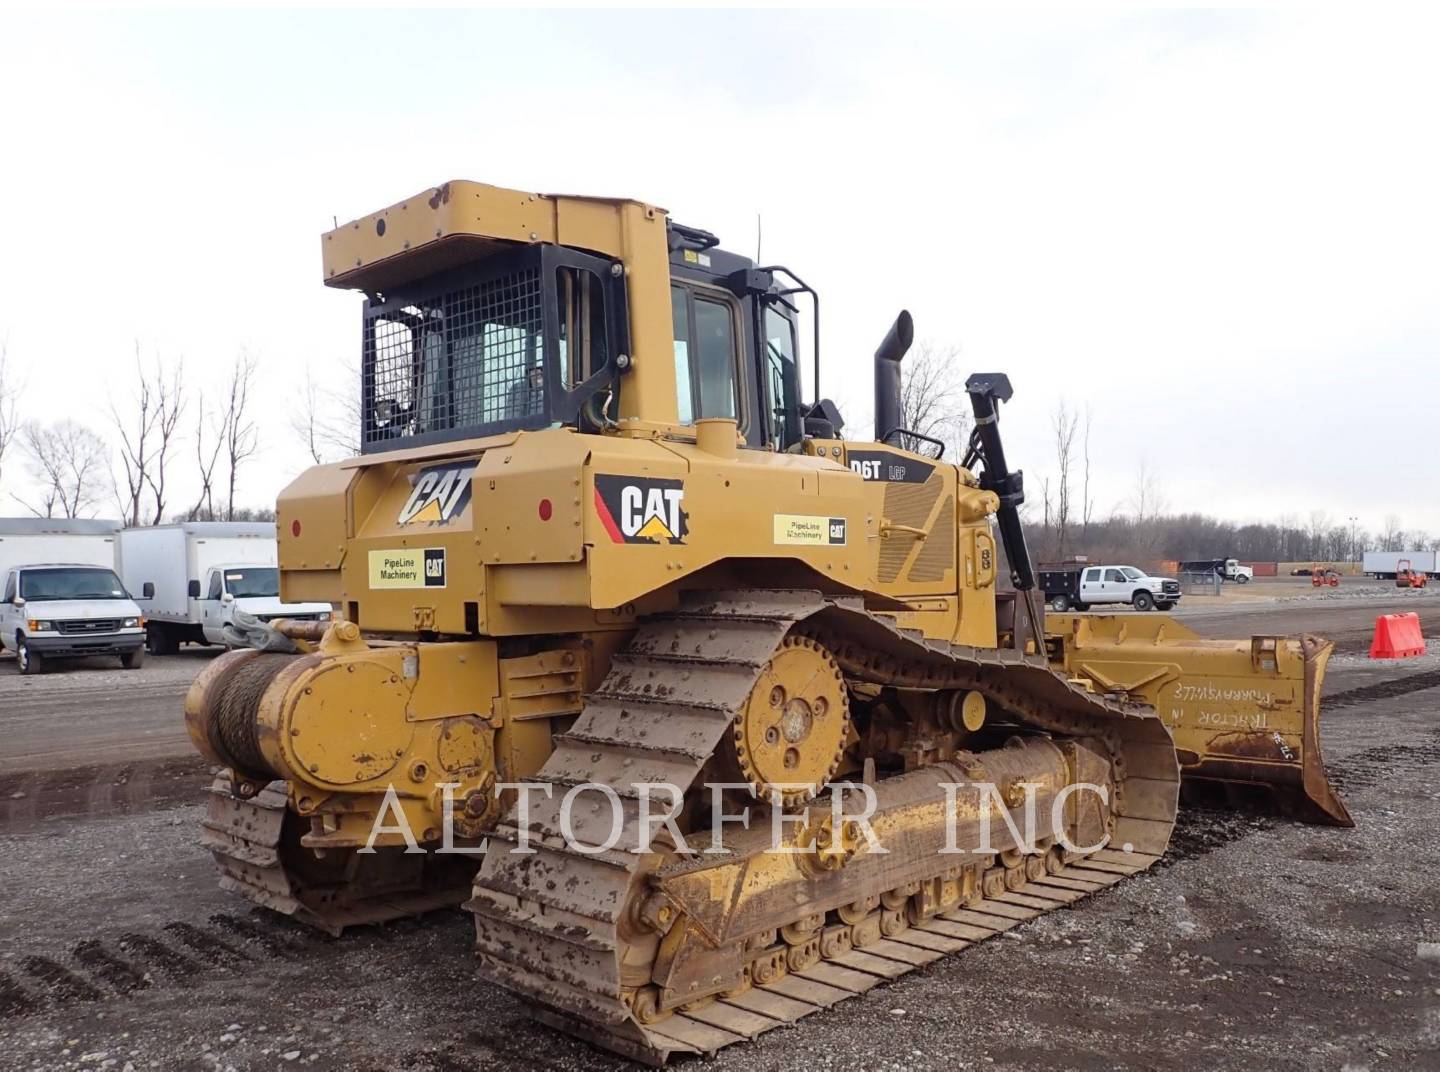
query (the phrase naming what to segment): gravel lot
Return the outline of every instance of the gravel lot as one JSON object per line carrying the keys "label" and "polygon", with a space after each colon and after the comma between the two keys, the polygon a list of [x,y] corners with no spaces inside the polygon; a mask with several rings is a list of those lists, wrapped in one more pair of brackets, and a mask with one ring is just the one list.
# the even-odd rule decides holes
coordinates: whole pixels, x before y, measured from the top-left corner
{"label": "gravel lot", "polygon": [[[1435,601],[1393,604],[1388,596],[1238,605],[1183,616],[1206,635],[1319,629],[1340,641],[1322,713],[1327,760],[1358,825],[1350,831],[1216,810],[1185,810],[1169,857],[1152,871],[809,1019],[683,1068],[824,1070],[874,1068],[1082,1068],[1241,1069],[1440,1068],[1440,903],[1429,863],[1440,809],[1440,641],[1425,658],[1379,663],[1362,658],[1376,612],[1416,607],[1432,632],[1440,626]],[[442,913],[333,940],[290,925],[216,890],[209,859],[194,843],[205,774],[186,753],[177,705],[203,654],[131,671],[87,670],[48,676],[42,695],[0,658],[0,817],[0,961],[0,1069],[487,1069],[624,1068],[625,1063],[518,1016],[512,998],[478,980],[470,953],[471,927],[459,913]],[[140,695],[112,693],[122,680]]]}

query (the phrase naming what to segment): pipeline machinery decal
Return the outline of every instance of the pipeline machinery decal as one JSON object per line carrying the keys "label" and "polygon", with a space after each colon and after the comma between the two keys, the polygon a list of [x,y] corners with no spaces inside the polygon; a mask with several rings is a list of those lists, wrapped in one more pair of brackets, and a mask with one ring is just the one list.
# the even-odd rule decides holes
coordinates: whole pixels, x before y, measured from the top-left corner
{"label": "pipeline machinery decal", "polygon": [[617,543],[683,544],[688,531],[688,516],[683,508],[684,480],[612,475],[595,475],[595,509],[602,525],[612,540]]}

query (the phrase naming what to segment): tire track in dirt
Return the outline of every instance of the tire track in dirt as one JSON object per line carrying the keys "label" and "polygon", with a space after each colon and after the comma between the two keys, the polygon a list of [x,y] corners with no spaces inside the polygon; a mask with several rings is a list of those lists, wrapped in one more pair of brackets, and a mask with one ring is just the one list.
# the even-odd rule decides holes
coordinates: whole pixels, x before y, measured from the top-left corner
{"label": "tire track in dirt", "polygon": [[0,963],[0,1017],[40,1016],[54,1010],[92,1004],[111,998],[127,998],[155,987],[197,985],[219,972],[242,973],[278,965],[332,964],[334,956],[370,948],[378,942],[399,944],[417,932],[465,917],[457,908],[368,928],[338,939],[303,926],[272,920],[264,912],[244,917],[219,912],[208,917],[205,925],[176,920],[163,927],[169,942],[147,933],[124,930],[108,941],[90,937],[77,942],[63,958],[30,954],[11,967]]}

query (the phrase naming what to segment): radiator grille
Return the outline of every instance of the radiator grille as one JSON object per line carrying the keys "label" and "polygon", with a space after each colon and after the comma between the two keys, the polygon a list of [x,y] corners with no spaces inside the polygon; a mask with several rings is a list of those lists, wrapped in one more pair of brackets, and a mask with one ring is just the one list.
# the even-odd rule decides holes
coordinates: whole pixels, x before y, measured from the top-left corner
{"label": "radiator grille", "polygon": [[120,629],[121,619],[92,619],[90,620],[63,620],[55,623],[61,634],[112,633]]}
{"label": "radiator grille", "polygon": [[539,268],[526,268],[448,289],[431,298],[368,317],[365,322],[366,409],[363,421],[364,444],[423,434],[517,420],[544,414],[543,300]]}
{"label": "radiator grille", "polygon": [[[943,489],[942,475],[938,471],[923,484],[890,483],[886,485],[883,515],[891,524],[910,528],[923,529],[935,504]],[[916,536],[902,532],[894,532],[881,540],[878,569],[880,581],[886,583],[895,581],[908,557],[919,542]]]}
{"label": "radiator grille", "polygon": [[954,497],[947,495],[934,524],[908,576],[908,580],[916,582],[930,582],[942,580],[953,567],[956,542]]}

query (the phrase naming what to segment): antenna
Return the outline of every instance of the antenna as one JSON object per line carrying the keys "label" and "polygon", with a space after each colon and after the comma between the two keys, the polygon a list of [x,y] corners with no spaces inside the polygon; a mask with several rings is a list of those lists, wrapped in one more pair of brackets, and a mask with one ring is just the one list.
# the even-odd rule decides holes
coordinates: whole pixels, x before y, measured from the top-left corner
{"label": "antenna", "polygon": [[757,211],[756,220],[757,234],[755,262],[758,266],[761,262],[762,223],[760,212]]}

